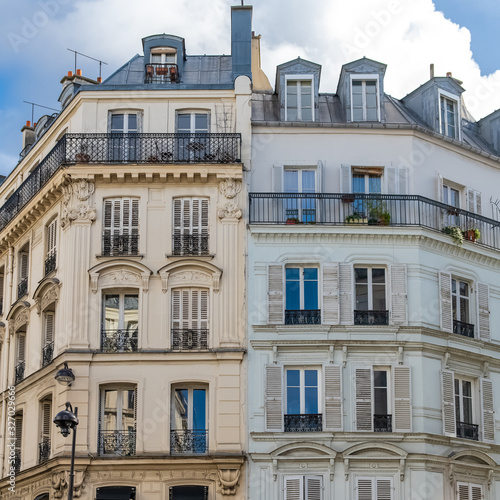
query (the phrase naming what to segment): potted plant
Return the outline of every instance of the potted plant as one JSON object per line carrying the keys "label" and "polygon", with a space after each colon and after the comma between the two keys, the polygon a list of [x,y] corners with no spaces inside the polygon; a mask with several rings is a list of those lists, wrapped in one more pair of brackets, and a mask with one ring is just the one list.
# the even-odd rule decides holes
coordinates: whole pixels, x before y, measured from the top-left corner
{"label": "potted plant", "polygon": [[348,224],[368,224],[368,218],[361,214],[356,213],[349,215],[345,218],[345,222]]}
{"label": "potted plant", "polygon": [[451,237],[458,246],[462,246],[464,236],[462,231],[459,227],[455,226],[446,226],[442,231],[446,234],[450,235]]}
{"label": "potted plant", "polygon": [[90,161],[90,157],[91,156],[86,153],[87,149],[87,145],[85,144],[81,144],[80,147],[80,152],[76,154],[75,155],[75,161],[81,163],[86,163]]}
{"label": "potted plant", "polygon": [[470,228],[464,231],[463,232],[463,237],[469,241],[474,242],[480,238],[480,233],[479,229],[475,228]]}
{"label": "potted plant", "polygon": [[286,224],[299,224],[299,219],[294,217],[293,217],[286,219]]}
{"label": "potted plant", "polygon": [[369,214],[369,218],[368,223],[371,225],[390,225],[391,216],[387,208],[385,203],[378,201],[369,201],[367,204],[367,209]]}

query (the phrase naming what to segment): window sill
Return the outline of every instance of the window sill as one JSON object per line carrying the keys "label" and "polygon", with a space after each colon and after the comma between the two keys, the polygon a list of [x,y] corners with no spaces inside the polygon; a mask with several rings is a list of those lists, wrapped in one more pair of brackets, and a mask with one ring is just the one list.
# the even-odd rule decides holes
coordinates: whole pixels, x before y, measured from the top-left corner
{"label": "window sill", "polygon": [[215,254],[202,255],[196,254],[175,255],[171,254],[165,254],[165,257],[169,260],[173,262],[176,262],[182,260],[193,258],[197,260],[204,261],[209,261],[215,258]]}
{"label": "window sill", "polygon": [[106,255],[101,254],[94,256],[99,260],[119,260],[123,259],[135,261],[133,260],[142,260],[145,256],[144,254],[130,255]]}

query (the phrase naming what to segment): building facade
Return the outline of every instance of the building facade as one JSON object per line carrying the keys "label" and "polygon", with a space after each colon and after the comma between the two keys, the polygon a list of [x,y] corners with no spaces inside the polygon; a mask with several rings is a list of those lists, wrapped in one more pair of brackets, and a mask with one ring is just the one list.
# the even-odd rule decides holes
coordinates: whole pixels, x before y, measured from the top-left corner
{"label": "building facade", "polygon": [[[4,498],[62,498],[67,495],[71,442],[56,430],[52,420],[68,401],[78,409],[74,495],[83,499],[244,498],[246,492],[244,405],[244,331],[244,225],[242,217],[246,197],[241,180],[244,165],[250,161],[251,6],[232,8],[232,56],[189,56],[184,39],[174,35],[156,35],[143,38],[144,55],[134,57],[102,83],[71,72],[62,81],[61,112],[24,127],[22,159],[0,188],[0,273],[2,277],[1,368],[0,495]],[[53,377],[66,362],[76,379],[69,387],[58,384]],[[11,467],[16,470],[15,491],[9,488]]]}

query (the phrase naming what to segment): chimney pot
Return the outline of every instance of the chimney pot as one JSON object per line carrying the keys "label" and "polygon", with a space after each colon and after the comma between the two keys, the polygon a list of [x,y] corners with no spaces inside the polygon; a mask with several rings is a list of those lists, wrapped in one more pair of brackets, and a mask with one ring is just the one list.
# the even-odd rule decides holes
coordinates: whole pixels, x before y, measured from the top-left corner
{"label": "chimney pot", "polygon": [[26,127],[31,127],[31,121],[27,120],[29,121],[26,121]]}
{"label": "chimney pot", "polygon": [[447,72],[446,75],[448,77],[452,77],[452,72]]}
{"label": "chimney pot", "polygon": [[78,76],[82,76],[82,72],[81,69],[77,69],[76,71],[76,75]]}
{"label": "chimney pot", "polygon": [[97,80],[97,81],[99,84],[102,83],[102,77],[98,77]]}
{"label": "chimney pot", "polygon": [[72,71],[68,71],[67,75],[68,77],[72,77],[73,76],[73,72]]}

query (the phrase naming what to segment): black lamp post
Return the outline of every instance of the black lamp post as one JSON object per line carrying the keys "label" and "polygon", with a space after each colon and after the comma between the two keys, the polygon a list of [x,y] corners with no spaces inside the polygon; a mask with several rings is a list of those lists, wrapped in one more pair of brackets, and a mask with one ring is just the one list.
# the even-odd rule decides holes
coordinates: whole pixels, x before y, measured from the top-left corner
{"label": "black lamp post", "polygon": [[63,436],[66,437],[70,434],[73,428],[71,460],[69,479],[69,483],[68,500],[73,500],[74,470],[74,464],[76,440],[76,433],[79,422],[77,417],[78,413],[78,409],[76,406],[73,414],[73,409],[70,403],[66,401],[66,409],[59,412],[56,416],[53,421],[60,429]]}
{"label": "black lamp post", "polygon": [[71,386],[72,382],[75,380],[75,376],[71,368],[69,368],[67,363],[65,361],[64,363],[64,367],[58,370],[58,371],[55,376],[55,378],[59,383],[68,385],[68,387]]}

